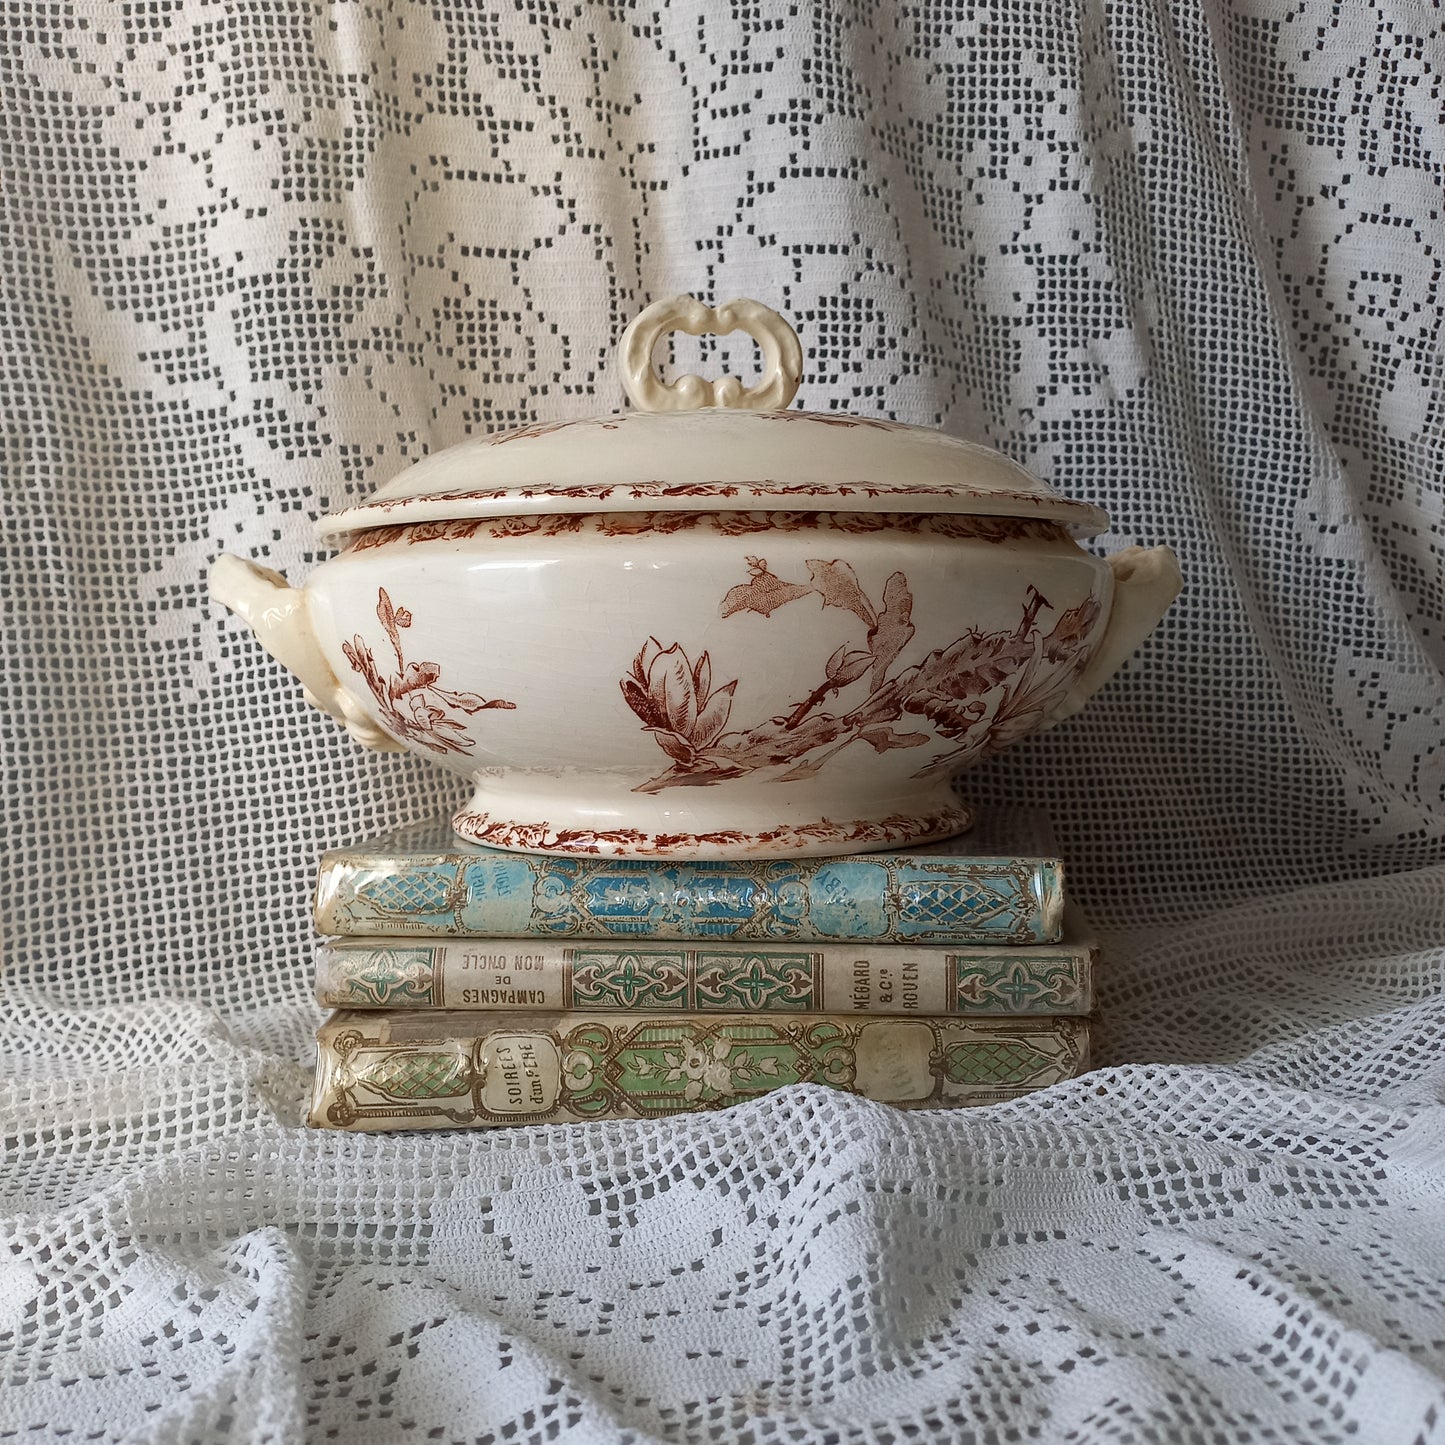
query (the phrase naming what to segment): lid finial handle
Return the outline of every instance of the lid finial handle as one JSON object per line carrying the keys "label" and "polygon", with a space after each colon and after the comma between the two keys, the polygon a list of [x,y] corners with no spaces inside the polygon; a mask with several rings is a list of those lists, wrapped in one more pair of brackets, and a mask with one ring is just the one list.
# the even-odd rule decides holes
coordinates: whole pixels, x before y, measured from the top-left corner
{"label": "lid finial handle", "polygon": [[[619,343],[617,358],[623,384],[632,403],[643,411],[677,411],[713,407],[756,410],[783,410],[791,403],[801,379],[802,353],[796,333],[778,313],[754,300],[735,299],[713,308],[685,295],[652,303],[628,325]],[[678,330],[690,335],[723,335],[741,330],[750,336],[763,351],[763,378],[746,390],[738,379],[730,376],[711,382],[689,373],[668,384],[660,380],[653,365],[653,349],[664,334]]]}

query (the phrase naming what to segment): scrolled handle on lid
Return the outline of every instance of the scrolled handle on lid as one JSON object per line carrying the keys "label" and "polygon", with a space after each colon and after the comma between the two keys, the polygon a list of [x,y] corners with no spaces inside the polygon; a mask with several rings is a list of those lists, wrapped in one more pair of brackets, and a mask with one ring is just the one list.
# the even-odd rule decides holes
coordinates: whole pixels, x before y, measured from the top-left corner
{"label": "scrolled handle on lid", "polygon": [[[796,332],[777,312],[753,300],[735,299],[713,308],[685,295],[652,303],[628,325],[618,345],[617,360],[625,390],[636,408],[647,411],[676,411],[714,407],[756,410],[783,410],[791,403],[801,379],[802,351]],[[710,382],[689,373],[668,384],[661,381],[653,365],[653,350],[662,336],[674,330],[693,335],[745,332],[759,345],[764,357],[763,376],[754,386],[745,389],[739,379],[729,376]]]}

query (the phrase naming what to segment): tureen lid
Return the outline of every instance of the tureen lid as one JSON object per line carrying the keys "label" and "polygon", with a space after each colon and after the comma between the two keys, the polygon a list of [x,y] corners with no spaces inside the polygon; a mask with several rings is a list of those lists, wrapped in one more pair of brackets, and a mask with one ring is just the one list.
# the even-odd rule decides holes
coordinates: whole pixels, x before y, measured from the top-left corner
{"label": "tureen lid", "polygon": [[[378,490],[367,502],[338,511],[317,523],[322,538],[340,540],[357,531],[379,526],[492,517],[591,512],[768,510],[945,513],[1054,520],[1085,536],[1105,529],[1108,515],[1093,505],[1068,500],[998,451],[929,429],[848,415],[787,410],[802,370],[798,337],[779,315],[754,301],[733,301],[712,309],[685,295],[651,305],[626,328],[617,357],[634,411],[601,418],[541,423],[471,439],[419,461]],[[690,375],[665,385],[655,374],[651,355],[658,340],[671,329],[694,335],[746,331],[764,353],[764,377],[749,390],[731,376],[712,383]]]}

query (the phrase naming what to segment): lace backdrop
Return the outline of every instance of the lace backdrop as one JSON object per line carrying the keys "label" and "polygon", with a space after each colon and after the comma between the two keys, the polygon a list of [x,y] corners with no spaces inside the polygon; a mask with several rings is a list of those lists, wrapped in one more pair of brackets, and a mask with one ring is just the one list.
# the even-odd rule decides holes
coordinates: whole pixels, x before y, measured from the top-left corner
{"label": "lace backdrop", "polygon": [[[0,1427],[27,1438],[167,1439],[860,1440],[1426,1440],[1441,1426],[1442,905],[1442,81],[1445,27],[1437,10],[1401,0],[881,4],[223,3],[10,3],[0,24],[7,697],[5,1099]],[[1151,642],[1079,719],[974,770],[973,798],[1045,805],[1107,942],[1104,1070],[1029,1101],[959,1116],[908,1117],[808,1088],[706,1119],[489,1135],[350,1138],[300,1128],[310,1038],[308,887],[321,848],[441,811],[460,791],[424,762],[356,749],[204,593],[210,559],[239,550],[300,580],[320,558],[310,521],[471,432],[618,408],[614,338],[649,299],[756,296],[792,319],[807,354],[800,404],[926,424],[991,444],[1115,519],[1102,547],[1169,541],[1187,589]],[[678,344],[681,363],[748,371],[747,349]]]}

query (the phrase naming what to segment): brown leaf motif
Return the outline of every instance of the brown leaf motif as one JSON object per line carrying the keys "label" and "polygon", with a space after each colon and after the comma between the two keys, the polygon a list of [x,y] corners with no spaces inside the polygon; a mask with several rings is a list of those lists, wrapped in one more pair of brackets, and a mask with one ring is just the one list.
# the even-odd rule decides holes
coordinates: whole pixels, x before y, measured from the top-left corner
{"label": "brown leaf motif", "polygon": [[1061,661],[1082,644],[1092,632],[1098,620],[1101,610],[1098,598],[1091,594],[1079,604],[1063,613],[1059,618],[1044,644],[1044,655],[1051,662]]}
{"label": "brown leaf motif", "polygon": [[757,612],[767,617],[780,607],[813,591],[812,587],[784,582],[771,573],[764,559],[748,557],[746,561],[751,575],[749,582],[732,587],[725,596],[719,613],[724,619],[742,610]]}
{"label": "brown leaf motif", "polygon": [[376,702],[383,727],[397,737],[441,753],[470,753],[476,743],[451,713],[454,709],[470,715],[485,709],[515,710],[515,703],[499,699],[488,700],[475,693],[451,691],[440,687],[441,665],[433,661],[406,661],[399,632],[412,626],[413,618],[409,609],[395,607],[387,591],[379,588],[376,614],[389,639],[396,661],[395,672],[383,674],[366,642],[359,634],[341,648],[350,667],[362,677]]}
{"label": "brown leaf motif", "polygon": [[416,663],[407,663],[404,673],[393,683],[395,695],[399,696],[417,689],[429,687],[440,678],[440,665],[434,662]]}
{"label": "brown leaf motif", "polygon": [[816,591],[822,599],[824,607],[833,607],[854,612],[870,629],[875,625],[876,615],[861,588],[851,565],[835,559],[831,561],[810,560],[806,563],[810,577],[811,590]]}
{"label": "brown leaf motif", "polygon": [[883,608],[870,628],[868,635],[868,648],[873,660],[872,686],[876,689],[883,684],[888,669],[911,640],[915,631],[911,622],[912,596],[903,573],[895,572],[886,580],[883,596]]}
{"label": "brown leaf motif", "polygon": [[892,749],[909,748],[926,744],[929,740],[927,734],[915,732],[903,734],[897,733],[886,727],[878,726],[860,729],[857,735],[860,740],[868,743],[877,752],[881,753]]}

